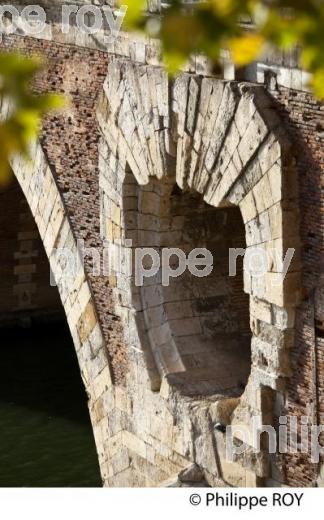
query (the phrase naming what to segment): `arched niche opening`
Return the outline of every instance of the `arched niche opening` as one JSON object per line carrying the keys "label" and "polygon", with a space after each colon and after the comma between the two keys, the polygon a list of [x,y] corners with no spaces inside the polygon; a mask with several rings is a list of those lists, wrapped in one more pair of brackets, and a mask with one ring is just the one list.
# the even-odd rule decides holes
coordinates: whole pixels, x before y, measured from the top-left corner
{"label": "arched niche opening", "polygon": [[[202,396],[237,397],[243,394],[251,369],[251,336],[249,312],[249,297],[243,290],[243,258],[237,259],[237,271],[235,276],[229,276],[229,250],[236,248],[245,248],[245,229],[239,208],[232,205],[216,208],[206,204],[198,192],[182,191],[172,178],[152,179],[146,186],[139,186],[129,170],[123,188],[123,220],[126,239],[131,239],[133,249],[153,248],[162,259],[162,250],[177,248],[187,255],[195,249],[206,249],[212,254],[213,268],[211,273],[203,277],[197,276],[187,268],[182,274],[171,278],[167,286],[163,281],[161,267],[157,273],[144,278],[141,287],[132,276],[132,304],[136,311],[136,318],[142,350],[150,348],[161,377],[165,377],[186,396]],[[146,269],[153,268],[150,254],[143,258],[139,255]],[[178,269],[179,257],[173,254],[170,258],[171,269]]]}
{"label": "arched niche opening", "polygon": [[2,373],[0,383],[0,414],[1,432],[0,455],[0,486],[26,486],[30,487],[49,486],[100,486],[101,482],[96,451],[87,403],[87,397],[82,381],[74,347],[57,287],[51,285],[50,266],[37,227],[27,202],[17,181],[13,178],[9,186],[0,191],[0,352]]}

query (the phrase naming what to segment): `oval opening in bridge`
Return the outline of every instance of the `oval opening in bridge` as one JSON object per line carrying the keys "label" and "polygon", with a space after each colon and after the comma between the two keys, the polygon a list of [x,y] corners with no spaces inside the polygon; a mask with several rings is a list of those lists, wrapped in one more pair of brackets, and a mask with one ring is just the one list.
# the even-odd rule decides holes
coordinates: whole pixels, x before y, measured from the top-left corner
{"label": "oval opening in bridge", "polygon": [[[181,274],[171,277],[167,285],[161,269],[155,274],[143,278],[143,286],[137,287],[133,279],[133,301],[136,300],[137,318],[142,320],[141,335],[143,345],[148,337],[149,342],[160,376],[164,376],[184,394],[192,396],[208,395],[230,397],[239,396],[243,393],[251,368],[251,336],[249,314],[249,297],[243,290],[243,258],[238,256],[236,276],[229,276],[229,255],[231,249],[245,248],[245,229],[239,208],[234,206],[215,208],[206,204],[200,194],[181,191],[172,180],[152,180],[148,185],[139,187],[130,172],[124,183],[124,221],[126,238],[132,238],[133,249],[152,248],[162,257],[162,252],[175,247],[188,256],[194,249],[204,249],[211,253],[213,261],[212,273],[201,277],[187,269]],[[169,253],[170,267],[179,273],[179,259],[182,255]],[[151,263],[143,261],[144,268],[151,269]]]}

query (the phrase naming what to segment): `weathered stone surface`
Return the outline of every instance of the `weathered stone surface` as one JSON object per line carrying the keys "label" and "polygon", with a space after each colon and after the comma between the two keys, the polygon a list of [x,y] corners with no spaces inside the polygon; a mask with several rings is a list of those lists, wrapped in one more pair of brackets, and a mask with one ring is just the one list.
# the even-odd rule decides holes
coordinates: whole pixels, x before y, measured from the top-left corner
{"label": "weathered stone surface", "polygon": [[200,482],[204,480],[204,476],[203,473],[200,468],[195,464],[193,464],[186,468],[179,473],[179,479],[181,482],[188,483],[195,482]]}
{"label": "weathered stone surface", "polygon": [[[122,35],[114,45],[107,60],[99,53],[93,59],[102,78],[101,84],[91,88],[91,97],[99,95],[96,114],[91,104],[91,124],[82,119],[87,137],[92,131],[91,150],[82,147],[84,165],[72,166],[74,155],[52,171],[39,145],[33,153],[33,166],[29,169],[21,158],[15,158],[12,165],[36,221],[56,278],[77,352],[81,371],[89,396],[90,410],[104,484],[112,486],[160,485],[175,474],[174,484],[200,482],[202,471],[208,485],[259,485],[259,478],[271,476],[263,451],[255,457],[249,444],[246,457],[228,463],[224,454],[224,438],[214,431],[214,423],[219,420],[249,427],[254,415],[268,416],[270,407],[262,393],[267,386],[278,396],[284,396],[287,379],[291,373],[292,330],[295,326],[295,313],[300,301],[300,263],[293,264],[285,280],[278,281],[278,269],[287,245],[298,246],[298,220],[295,167],[288,155],[287,136],[280,133],[268,97],[261,88],[183,73],[171,84],[157,59],[158,50],[144,42],[134,42]],[[127,276],[127,239],[133,239],[133,247],[182,247],[185,252],[208,241],[217,253],[222,265],[207,282],[184,277],[167,287],[162,286],[160,274],[146,280],[143,288],[135,287],[133,276]],[[76,254],[75,237],[82,236],[82,225],[88,244],[95,247],[105,238],[109,250],[116,246],[122,260],[113,264],[114,272],[98,281],[83,267],[72,280],[64,280],[62,261],[54,262],[53,249],[62,246]],[[226,249],[247,246],[267,251],[274,245],[279,251],[279,261],[274,259],[263,277],[240,271],[241,283],[229,280],[225,273]],[[37,171],[48,199],[45,205],[32,173]],[[81,61],[75,74],[86,76]],[[75,110],[70,118],[76,120],[80,111]],[[287,178],[291,181],[292,191],[288,193]],[[86,223],[81,212],[91,215]],[[251,351],[252,365],[250,359],[242,359]]]}

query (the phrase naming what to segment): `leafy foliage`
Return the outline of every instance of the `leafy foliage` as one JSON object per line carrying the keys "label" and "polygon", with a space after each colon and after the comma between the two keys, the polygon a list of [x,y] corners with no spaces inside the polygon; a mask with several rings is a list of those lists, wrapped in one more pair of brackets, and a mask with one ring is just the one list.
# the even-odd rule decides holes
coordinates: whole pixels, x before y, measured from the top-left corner
{"label": "leafy foliage", "polygon": [[[193,52],[203,52],[215,62],[219,60],[221,49],[229,49],[236,65],[243,66],[258,58],[268,45],[286,50],[300,46],[300,66],[312,73],[313,78],[311,85],[317,97],[324,97],[324,0],[209,0],[199,3],[192,9],[184,9],[181,0],[173,0],[169,9],[165,10],[161,19],[160,36],[163,42],[165,60],[171,72],[178,70]],[[146,7],[146,0],[126,0],[130,14],[126,21],[130,27],[146,28],[149,32],[150,23],[143,14]],[[254,25],[249,28],[242,21],[252,20]]]}
{"label": "leafy foliage", "polygon": [[28,59],[12,53],[2,53],[0,56],[0,99],[2,104],[6,103],[9,109],[6,119],[0,122],[0,142],[1,146],[0,159],[0,186],[8,181],[10,177],[10,171],[9,160],[12,154],[19,152],[28,157],[28,144],[37,137],[39,130],[41,118],[45,112],[51,109],[61,107],[63,103],[61,96],[50,94],[34,96],[30,90],[30,82],[41,68],[41,62],[36,59]]}

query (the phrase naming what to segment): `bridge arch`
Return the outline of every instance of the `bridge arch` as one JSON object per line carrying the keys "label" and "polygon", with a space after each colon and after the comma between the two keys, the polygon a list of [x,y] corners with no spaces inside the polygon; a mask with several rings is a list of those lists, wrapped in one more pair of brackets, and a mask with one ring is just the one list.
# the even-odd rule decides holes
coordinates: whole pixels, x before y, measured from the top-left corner
{"label": "bridge arch", "polygon": [[90,415],[92,420],[91,408],[103,386],[103,380],[108,387],[110,383],[110,373],[105,349],[105,345],[97,317],[93,298],[74,235],[60,194],[50,167],[39,142],[31,145],[30,153],[31,161],[19,155],[15,156],[11,162],[12,170],[23,192],[38,229],[50,265],[52,282],[57,286],[62,305],[71,334],[78,359],[81,374],[89,399]]}

